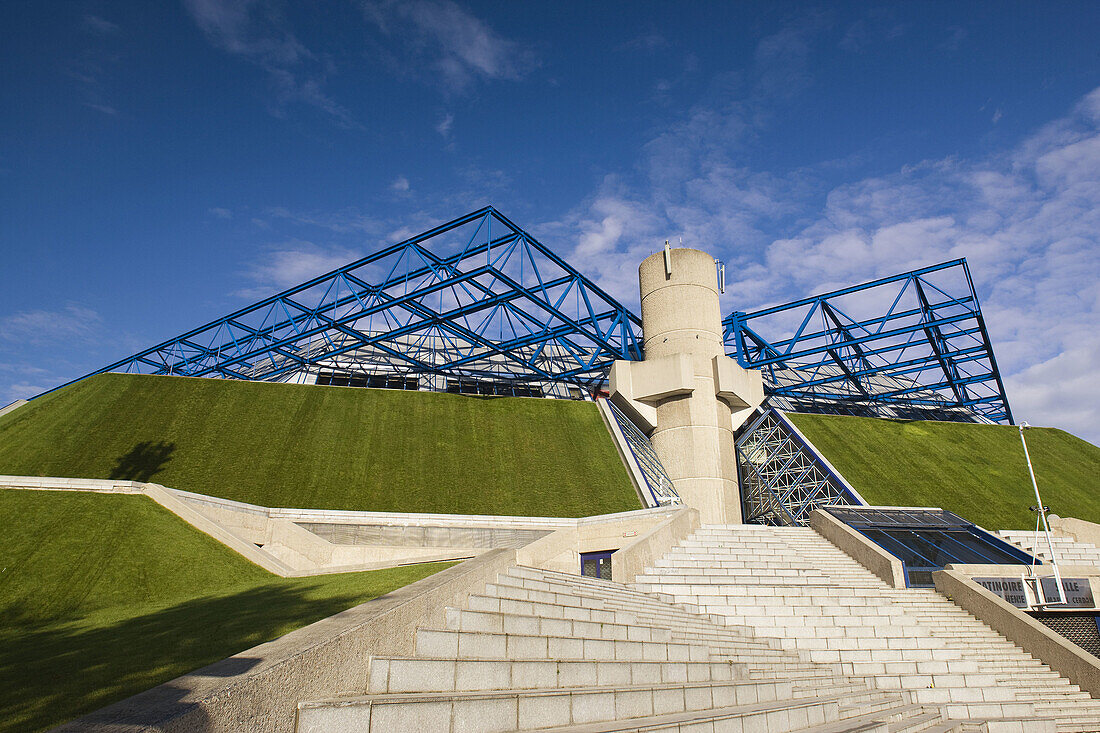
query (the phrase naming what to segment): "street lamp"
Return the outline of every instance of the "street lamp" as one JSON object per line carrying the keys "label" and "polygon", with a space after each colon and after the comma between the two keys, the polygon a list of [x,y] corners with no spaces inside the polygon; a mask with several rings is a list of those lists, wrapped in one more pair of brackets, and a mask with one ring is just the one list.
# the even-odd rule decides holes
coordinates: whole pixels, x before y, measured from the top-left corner
{"label": "street lamp", "polygon": [[[1066,600],[1058,568],[1047,518],[1048,507],[1044,506],[1042,502],[1024,434],[1025,430],[1031,427],[1025,420],[1019,426],[1019,432],[1037,504],[1029,508],[1037,513],[1037,520],[1035,540],[1032,548],[1038,547],[1040,527],[1046,536],[1050,561],[1052,565],[1058,594],[1059,604],[1065,604]],[[1038,582],[1036,597],[1046,601],[1045,595],[1042,591],[1041,582]]]}

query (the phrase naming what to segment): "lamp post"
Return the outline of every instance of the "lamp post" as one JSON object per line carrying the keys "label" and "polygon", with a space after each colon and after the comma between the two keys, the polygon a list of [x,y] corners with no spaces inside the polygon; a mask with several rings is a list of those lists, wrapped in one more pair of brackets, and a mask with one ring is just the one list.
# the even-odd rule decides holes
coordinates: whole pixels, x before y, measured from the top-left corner
{"label": "lamp post", "polygon": [[[1033,508],[1038,514],[1034,547],[1038,547],[1040,527],[1046,536],[1050,561],[1052,565],[1058,594],[1059,604],[1065,604],[1066,601],[1058,568],[1046,514],[1046,508],[1042,502],[1024,434],[1025,429],[1032,427],[1025,421],[1019,425],[1019,432],[1037,504]],[[1036,595],[1044,601],[1046,600],[1039,581]]]}

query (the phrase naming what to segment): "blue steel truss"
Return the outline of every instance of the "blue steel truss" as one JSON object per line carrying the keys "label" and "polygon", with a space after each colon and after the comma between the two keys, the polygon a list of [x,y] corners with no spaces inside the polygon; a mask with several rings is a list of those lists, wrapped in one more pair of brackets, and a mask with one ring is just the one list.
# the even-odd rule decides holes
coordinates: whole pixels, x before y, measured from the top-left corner
{"label": "blue steel truss", "polygon": [[833,412],[919,419],[1012,421],[1010,409],[966,261],[960,259],[754,312],[734,312],[723,320],[727,353],[746,368],[762,369],[770,404],[789,411]]}
{"label": "blue steel truss", "polygon": [[324,369],[357,373],[422,375],[516,382],[565,383],[586,389],[597,389],[614,359],[641,359],[640,321],[634,314],[492,207],[485,207],[107,366],[97,371],[277,381],[304,371]]}
{"label": "blue steel truss", "polygon": [[[508,392],[508,385],[566,385],[591,391],[601,388],[612,361],[642,359],[641,321],[620,303],[493,208],[485,207],[93,372],[125,372],[287,382],[313,372],[331,383],[386,384],[395,383],[438,390]],[[893,417],[1011,422],[1011,414],[967,265],[957,260],[770,308],[730,314],[723,322],[727,352],[744,367],[763,370],[770,405],[782,410],[862,414]],[[513,393],[542,394],[541,388]]]}

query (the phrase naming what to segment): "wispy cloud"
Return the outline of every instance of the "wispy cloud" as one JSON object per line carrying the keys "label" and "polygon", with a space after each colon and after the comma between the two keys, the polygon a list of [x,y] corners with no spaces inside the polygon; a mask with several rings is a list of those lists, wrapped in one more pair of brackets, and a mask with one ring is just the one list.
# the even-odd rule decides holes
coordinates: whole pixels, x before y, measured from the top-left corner
{"label": "wispy cloud", "polygon": [[90,32],[102,35],[110,35],[120,32],[120,26],[106,19],[96,15],[90,14],[86,14],[83,19],[84,27]]}
{"label": "wispy cloud", "polygon": [[111,101],[109,91],[110,71],[122,61],[119,42],[122,31],[120,26],[97,15],[85,14],[80,22],[81,38],[75,49],[75,55],[65,63],[65,73],[79,85],[78,99],[83,106],[109,117],[114,117],[119,114],[117,106]]}
{"label": "wispy cloud", "polygon": [[117,116],[118,113],[117,109],[109,105],[86,102],[85,106],[108,116]]}
{"label": "wispy cloud", "polygon": [[[637,303],[636,264],[667,238],[710,251],[728,262],[725,309],[751,309],[957,257],[968,258],[1014,412],[1021,419],[1061,427],[1094,441],[1100,440],[1100,381],[1094,378],[1100,347],[1100,88],[1088,95],[1065,116],[1046,125],[1011,149],[979,158],[918,161],[890,175],[862,179],[828,188],[813,168],[775,174],[739,164],[739,152],[751,148],[773,105],[785,103],[779,79],[810,84],[811,28],[771,37],[756,52],[756,68],[716,79],[714,92],[652,139],[644,150],[637,177],[609,176],[573,213],[533,229],[545,240],[571,243],[566,258],[627,303]],[[780,47],[795,52],[781,60]]]}
{"label": "wispy cloud", "polygon": [[28,344],[37,346],[46,344],[77,341],[82,342],[92,340],[102,329],[102,319],[96,311],[77,304],[69,304],[60,310],[31,310],[19,312],[0,318],[0,339],[15,344]]}
{"label": "wispy cloud", "polygon": [[251,287],[235,292],[238,297],[250,299],[260,299],[302,283],[354,261],[362,256],[358,252],[340,247],[328,247],[303,240],[292,240],[270,246],[243,274],[254,283]]}
{"label": "wispy cloud", "polygon": [[534,56],[528,48],[500,36],[485,22],[450,0],[369,0],[363,4],[365,17],[385,35],[401,43],[401,53],[432,70],[426,77],[440,79],[450,92],[464,92],[477,80],[518,80],[534,66]]}
{"label": "wispy cloud", "polygon": [[405,176],[400,176],[395,179],[391,185],[391,189],[398,192],[407,192],[410,188],[410,184],[408,180]]}
{"label": "wispy cloud", "polygon": [[214,218],[222,220],[229,220],[233,218],[233,212],[227,208],[217,207],[212,207],[207,210],[207,213]]}
{"label": "wispy cloud", "polygon": [[618,46],[617,50],[621,51],[651,53],[670,47],[670,43],[665,36],[657,32],[650,32],[638,36]]}
{"label": "wispy cloud", "polygon": [[451,113],[446,113],[439,121],[435,127],[435,129],[443,138],[449,138],[454,121],[454,115]]}
{"label": "wispy cloud", "polygon": [[848,27],[838,46],[843,50],[855,53],[862,53],[875,44],[892,42],[905,34],[907,27],[904,23],[898,22],[895,18],[892,10],[888,8],[876,8],[869,11],[861,18],[857,20]]}
{"label": "wispy cloud", "polygon": [[273,219],[301,227],[316,228],[340,234],[363,234],[375,236],[383,232],[388,225],[371,216],[367,215],[358,209],[350,208],[333,211],[293,211],[283,207],[272,207],[265,212]]}
{"label": "wispy cloud", "polygon": [[320,59],[301,43],[275,5],[247,0],[183,0],[195,22],[211,44],[229,53],[243,58],[265,71],[274,96],[271,112],[281,117],[290,104],[304,104],[322,111],[341,127],[354,128],[360,126],[351,113],[324,91],[324,85],[332,66]]}

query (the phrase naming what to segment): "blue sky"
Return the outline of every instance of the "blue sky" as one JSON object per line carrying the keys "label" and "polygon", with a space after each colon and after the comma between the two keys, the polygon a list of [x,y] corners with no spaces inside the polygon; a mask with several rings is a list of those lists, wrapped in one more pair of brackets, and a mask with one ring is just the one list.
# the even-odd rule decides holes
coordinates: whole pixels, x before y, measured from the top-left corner
{"label": "blue sky", "polygon": [[668,238],[711,251],[728,262],[724,309],[748,309],[960,256],[969,259],[1016,417],[1100,440],[1100,50],[1100,6],[1095,3],[456,3],[448,1],[276,3],[211,0],[151,3],[13,1],[0,8],[0,403],[37,393],[429,226],[491,203],[632,306],[637,303],[636,263]]}

